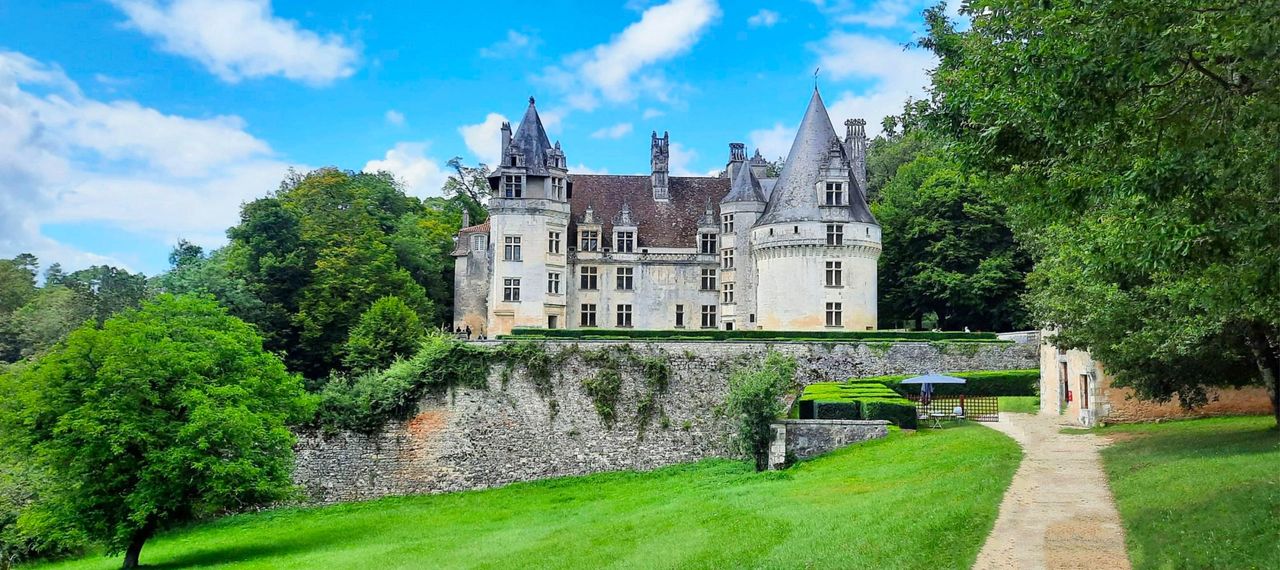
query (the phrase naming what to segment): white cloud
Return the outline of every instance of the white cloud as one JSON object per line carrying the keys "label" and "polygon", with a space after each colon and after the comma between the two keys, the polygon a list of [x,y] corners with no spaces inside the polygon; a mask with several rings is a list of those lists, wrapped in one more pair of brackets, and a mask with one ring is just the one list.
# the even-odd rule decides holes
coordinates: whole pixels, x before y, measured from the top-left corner
{"label": "white cloud", "polygon": [[480,49],[479,54],[486,58],[505,58],[523,55],[532,56],[540,42],[537,38],[519,32],[515,30],[508,30],[505,38],[489,46]]}
{"label": "white cloud", "polygon": [[692,163],[698,159],[699,154],[696,150],[686,148],[683,144],[676,142],[672,142],[669,146],[669,160],[668,167],[672,175],[677,176],[700,176],[704,173],[694,172],[691,168]]}
{"label": "white cloud", "polygon": [[780,14],[775,11],[767,9],[763,9],[748,18],[747,22],[750,27],[771,27],[780,21]]}
{"label": "white cloud", "polygon": [[384,158],[367,161],[362,171],[369,172],[387,171],[395,175],[403,184],[407,193],[420,197],[441,196],[443,186],[449,175],[438,162],[426,156],[427,143],[401,142],[386,152]]}
{"label": "white cloud", "polygon": [[402,126],[405,124],[406,118],[404,114],[394,109],[385,111],[384,118],[387,123],[394,126]]}
{"label": "white cloud", "polygon": [[597,174],[609,174],[608,169],[595,169],[585,165],[585,164],[580,163],[577,165],[569,168],[569,172],[573,174],[584,174],[588,175]]}
{"label": "white cloud", "polygon": [[231,116],[198,119],[166,114],[131,101],[100,101],[84,97],[79,88],[59,69],[14,52],[0,52],[0,257],[31,250],[47,262],[59,261],[69,268],[104,262],[121,263],[100,252],[77,251],[40,233],[43,225],[57,223],[91,223],[169,243],[181,236],[210,247],[223,243],[223,230],[237,221],[240,204],[275,189],[289,166],[275,159],[269,145],[245,131],[242,119]]}
{"label": "white cloud", "polygon": [[471,154],[479,161],[489,166],[496,166],[501,159],[501,125],[509,120],[504,116],[497,113],[489,113],[481,123],[461,126],[458,130]]}
{"label": "white cloud", "polygon": [[780,157],[786,157],[789,152],[796,133],[796,128],[785,126],[781,123],[776,123],[772,128],[752,130],[749,134],[749,144],[752,149],[758,149],[763,157],[769,160],[774,160]]}
{"label": "white cloud", "polygon": [[665,115],[665,112],[658,109],[652,108],[648,108],[643,111],[642,119],[646,120],[656,118]]}
{"label": "white cloud", "polygon": [[818,64],[825,73],[835,80],[856,80],[867,86],[860,92],[842,91],[834,101],[827,99],[829,112],[838,132],[844,133],[843,121],[848,118],[859,117],[867,120],[869,137],[879,133],[883,117],[901,113],[907,97],[922,97],[929,82],[928,71],[938,63],[933,55],[921,49],[906,49],[899,43],[883,38],[837,31],[812,47],[819,55]]}
{"label": "white cloud", "polygon": [[619,123],[614,125],[596,130],[591,135],[592,138],[601,139],[618,139],[632,132],[633,126],[631,123]]}
{"label": "white cloud", "polygon": [[[638,21],[630,25],[607,42],[568,56],[561,66],[555,66],[543,71],[543,81],[562,90],[572,108],[590,111],[595,109],[601,99],[615,103],[633,100],[639,94],[662,99],[669,90],[663,86],[661,76],[644,72],[653,66],[672,59],[690,50],[721,12],[715,0],[672,0],[666,3],[646,8]],[[658,94],[654,93],[654,87],[660,87]]]}
{"label": "white cloud", "polygon": [[233,83],[248,78],[278,76],[319,86],[351,76],[355,71],[360,54],[344,37],[333,34],[323,36],[302,28],[295,21],[279,18],[272,13],[270,0],[175,0],[167,3],[154,0],[110,0],[128,16],[128,26],[159,41],[164,51],[196,60],[221,79]]}

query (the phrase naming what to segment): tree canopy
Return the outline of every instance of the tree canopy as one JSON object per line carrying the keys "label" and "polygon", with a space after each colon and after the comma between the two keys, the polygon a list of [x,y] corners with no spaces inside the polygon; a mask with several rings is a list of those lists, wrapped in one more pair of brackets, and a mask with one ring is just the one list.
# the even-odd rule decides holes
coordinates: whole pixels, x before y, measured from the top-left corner
{"label": "tree canopy", "polygon": [[263,350],[261,338],[250,325],[230,316],[209,297],[163,295],[105,321],[100,327],[90,323],[74,331],[63,344],[32,364],[0,379],[0,446],[24,450],[27,464],[50,471],[49,488],[25,509],[17,525],[28,535],[79,532],[106,545],[109,552],[126,552],[125,568],[136,566],[143,543],[156,532],[181,522],[287,498],[294,492],[291,480],[293,437],[286,424],[306,419],[313,409],[298,377],[288,373],[279,358]]}
{"label": "tree canopy", "polygon": [[974,0],[968,5],[972,28],[958,33],[939,7],[929,11],[930,34],[920,42],[942,58],[933,78],[931,122],[960,141],[955,147],[962,163],[984,175],[1009,209],[1012,224],[1036,258],[1030,297],[1038,321],[1055,328],[1059,346],[1087,348],[1115,374],[1117,384],[1134,388],[1140,396],[1192,405],[1206,401],[1205,386],[1251,382],[1268,386],[1280,422],[1280,151],[1280,5],[1273,2],[1231,2],[1209,5],[1193,0],[1065,1],[1043,4],[998,0]]}

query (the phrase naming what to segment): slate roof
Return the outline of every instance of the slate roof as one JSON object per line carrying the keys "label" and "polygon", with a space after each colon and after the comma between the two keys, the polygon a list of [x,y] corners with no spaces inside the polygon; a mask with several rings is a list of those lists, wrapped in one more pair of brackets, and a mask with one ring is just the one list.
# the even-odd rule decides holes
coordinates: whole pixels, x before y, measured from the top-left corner
{"label": "slate roof", "polygon": [[760,182],[755,176],[749,164],[743,164],[738,167],[738,172],[732,182],[729,194],[724,198],[723,202],[763,202],[767,201]]}
{"label": "slate roof", "polygon": [[522,151],[527,174],[537,176],[551,176],[547,167],[547,160],[548,152],[552,147],[536,109],[532,96],[524,116],[512,137],[511,146]]}
{"label": "slate roof", "polygon": [[[602,247],[612,247],[612,225],[625,202],[637,227],[637,250],[644,247],[689,248],[697,247],[698,224],[704,213],[709,200],[718,219],[718,205],[729,192],[731,182],[726,178],[700,177],[668,177],[670,200],[664,203],[653,200],[650,175],[593,175],[573,174],[572,180],[570,236],[577,236],[577,224],[588,207],[592,208],[596,219],[602,226]],[[571,240],[576,246],[576,237]]]}
{"label": "slate roof", "polygon": [[[833,146],[838,144],[843,157],[844,147],[834,129],[819,92],[815,89],[790,150],[785,164],[771,193],[765,213],[757,223],[763,224],[824,219],[816,186],[820,178],[822,169],[830,165]],[[835,213],[849,221],[876,223],[867,206],[861,189],[850,171],[848,205],[842,208],[826,208],[827,213]]]}

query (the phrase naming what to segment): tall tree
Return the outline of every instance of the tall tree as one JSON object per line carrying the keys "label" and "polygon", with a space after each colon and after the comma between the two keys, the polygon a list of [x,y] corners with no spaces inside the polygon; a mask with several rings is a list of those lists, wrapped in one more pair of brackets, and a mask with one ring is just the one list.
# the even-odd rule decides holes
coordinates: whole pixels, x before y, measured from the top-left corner
{"label": "tall tree", "polygon": [[358,373],[383,369],[399,358],[407,358],[417,352],[425,331],[417,314],[399,298],[392,296],[377,299],[360,317],[358,323],[354,326],[343,348],[343,365],[352,371]]}
{"label": "tall tree", "polygon": [[1206,401],[1205,386],[1249,381],[1267,386],[1280,425],[1280,168],[1280,42],[1277,37],[1280,5],[1274,2],[1226,2],[1209,5],[1195,0],[1065,0],[1050,4],[1003,0],[974,0],[968,4],[972,28],[956,33],[940,6],[929,11],[930,34],[922,43],[942,58],[933,78],[934,122],[960,139],[956,148],[966,164],[985,173],[1009,208],[1014,225],[1038,260],[1031,280],[1033,305],[1041,322],[1058,327],[1057,344],[1090,349],[1116,376],[1117,384],[1133,387],[1140,396],[1192,405]]}
{"label": "tall tree", "polygon": [[28,507],[36,515],[20,518],[18,523],[48,527],[27,530],[40,532],[72,527],[105,544],[110,553],[124,552],[124,568],[136,568],[145,540],[167,527],[230,510],[279,500],[292,496],[292,435],[286,424],[306,418],[312,408],[298,377],[289,374],[278,358],[263,350],[262,340],[251,326],[226,314],[211,298],[162,296],[107,320],[100,328],[91,324],[73,332],[61,347],[4,380],[0,402],[0,443],[8,449],[23,449],[30,462],[49,471],[53,490]]}

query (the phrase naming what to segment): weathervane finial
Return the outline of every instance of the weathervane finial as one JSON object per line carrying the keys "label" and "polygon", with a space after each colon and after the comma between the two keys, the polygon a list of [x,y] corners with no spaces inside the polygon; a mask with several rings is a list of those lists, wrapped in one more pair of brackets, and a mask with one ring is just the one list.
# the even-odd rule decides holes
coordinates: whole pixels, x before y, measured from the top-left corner
{"label": "weathervane finial", "polygon": [[815,92],[818,88],[818,77],[820,69],[820,67],[816,67],[814,73],[813,78],[814,76],[814,86]]}
{"label": "weathervane finial", "polygon": [[534,96],[531,95],[529,98],[529,103],[530,105],[534,105],[535,104],[535,100]]}

